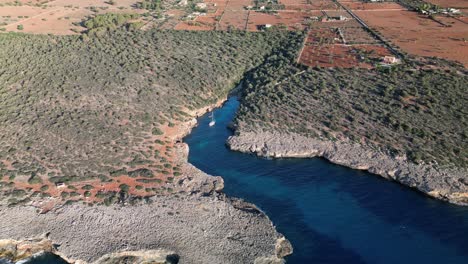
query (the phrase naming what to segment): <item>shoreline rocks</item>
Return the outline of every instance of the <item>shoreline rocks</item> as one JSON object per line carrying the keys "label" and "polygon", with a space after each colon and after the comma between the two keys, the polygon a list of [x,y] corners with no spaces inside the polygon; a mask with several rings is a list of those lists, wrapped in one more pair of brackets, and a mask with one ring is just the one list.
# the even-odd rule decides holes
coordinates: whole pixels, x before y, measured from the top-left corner
{"label": "shoreline rocks", "polygon": [[[168,186],[174,190],[174,194],[153,196],[136,205],[88,206],[84,204],[65,205],[43,214],[31,205],[10,207],[0,204],[0,239],[13,239],[19,243],[39,237],[46,232],[49,244],[55,247],[45,251],[58,255],[70,263],[114,263],[124,259],[132,259],[137,263],[152,260],[156,263],[162,260],[167,261],[162,263],[187,263],[194,264],[201,263],[259,263],[268,264],[285,263],[284,257],[292,253],[292,245],[278,232],[268,216],[254,205],[237,198],[230,198],[221,192],[224,187],[223,178],[208,175],[187,162],[188,152],[188,145],[184,143],[177,143],[176,148],[178,160],[183,161],[183,174]],[[176,137],[175,141],[189,133],[192,127],[196,124],[196,120],[186,125]],[[204,111],[208,111],[214,107],[207,107]],[[215,105],[221,105],[221,101]]]}
{"label": "shoreline rocks", "polygon": [[41,215],[33,206],[9,207],[0,207],[0,237],[22,241],[26,238],[36,237],[45,232],[50,232],[48,238],[58,249],[52,253],[58,253],[72,263],[100,263],[99,259],[105,256],[122,256],[123,252],[141,251],[162,250],[180,258],[180,263],[253,263],[258,259],[268,259],[272,261],[263,263],[284,263],[283,257],[292,250],[282,249],[278,250],[277,240],[284,239],[277,231],[267,216],[253,205],[238,199],[227,197],[223,194],[215,192],[209,195],[199,193],[190,195],[173,195],[150,198],[147,204],[131,206],[112,205],[108,207],[102,206],[91,207],[80,204],[68,205]]}
{"label": "shoreline rocks", "polygon": [[303,158],[322,157],[333,163],[354,169],[367,171],[416,189],[432,197],[460,205],[468,206],[468,172],[463,169],[444,169],[424,164],[419,165],[409,162],[403,157],[392,157],[377,150],[370,149],[358,144],[340,142],[324,141],[305,137],[300,135],[275,132],[247,132],[237,131],[236,135],[230,137],[226,143],[231,150],[247,153],[253,153],[259,156],[278,158]]}

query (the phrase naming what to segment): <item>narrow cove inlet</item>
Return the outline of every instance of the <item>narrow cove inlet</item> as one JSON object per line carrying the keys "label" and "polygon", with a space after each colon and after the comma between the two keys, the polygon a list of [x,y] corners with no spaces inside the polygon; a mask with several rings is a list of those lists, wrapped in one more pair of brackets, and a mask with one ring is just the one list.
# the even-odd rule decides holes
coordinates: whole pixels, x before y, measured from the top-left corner
{"label": "narrow cove inlet", "polygon": [[411,189],[371,174],[342,167],[318,158],[306,159],[276,159],[270,160],[231,151],[225,146],[225,142],[232,133],[227,127],[235,116],[239,103],[233,96],[222,107],[213,111],[217,123],[210,127],[211,118],[208,114],[199,119],[199,124],[184,141],[190,146],[189,162],[208,174],[222,176],[225,182],[224,192],[229,196],[242,198],[255,204],[267,214],[280,232],[290,240],[294,248],[294,254],[287,259],[288,263],[465,263],[468,258],[468,208],[454,205],[433,199]]}
{"label": "narrow cove inlet", "polygon": [[[445,5],[433,0],[370,1],[358,0],[257,1],[204,0],[168,1],[158,0],[83,1],[71,7],[59,1],[0,1],[0,197],[0,264],[282,264],[427,263],[468,264],[468,121],[467,114],[468,60],[460,50],[468,32],[461,0],[451,0]],[[444,50],[432,42],[448,44]],[[445,56],[448,51],[458,56]]]}

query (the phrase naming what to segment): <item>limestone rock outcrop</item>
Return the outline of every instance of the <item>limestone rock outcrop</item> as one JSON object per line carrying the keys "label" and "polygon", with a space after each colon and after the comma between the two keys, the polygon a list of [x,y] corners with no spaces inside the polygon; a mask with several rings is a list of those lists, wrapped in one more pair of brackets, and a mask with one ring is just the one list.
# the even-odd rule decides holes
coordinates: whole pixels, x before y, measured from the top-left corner
{"label": "limestone rock outcrop", "polygon": [[409,161],[404,157],[393,157],[379,150],[364,146],[355,143],[326,141],[310,138],[295,134],[264,132],[239,132],[230,137],[227,142],[230,149],[247,153],[254,153],[260,156],[280,158],[285,157],[323,157],[333,163],[360,170],[365,170],[416,189],[432,197],[460,205],[468,205],[468,173],[466,169],[446,169],[430,164],[416,164]]}

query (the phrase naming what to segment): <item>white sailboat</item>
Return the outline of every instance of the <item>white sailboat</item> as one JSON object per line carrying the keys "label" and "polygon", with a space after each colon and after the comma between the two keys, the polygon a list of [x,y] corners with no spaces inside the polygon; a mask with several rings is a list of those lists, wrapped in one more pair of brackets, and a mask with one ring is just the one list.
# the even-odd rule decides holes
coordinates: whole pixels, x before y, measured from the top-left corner
{"label": "white sailboat", "polygon": [[210,116],[211,118],[211,120],[209,124],[210,127],[215,125],[216,121],[215,123],[214,117],[212,112]]}

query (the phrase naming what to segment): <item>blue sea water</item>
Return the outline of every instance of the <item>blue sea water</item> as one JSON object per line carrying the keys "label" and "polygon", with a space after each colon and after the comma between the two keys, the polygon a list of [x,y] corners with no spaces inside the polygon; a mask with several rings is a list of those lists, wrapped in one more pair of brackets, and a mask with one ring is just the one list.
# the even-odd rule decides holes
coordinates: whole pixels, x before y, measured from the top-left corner
{"label": "blue sea water", "polygon": [[[26,261],[21,261],[16,263],[27,264],[65,264],[69,263],[67,262],[58,256],[54,254],[50,253],[46,253],[38,256],[33,257]],[[5,264],[8,264],[8,262],[5,262]],[[0,259],[0,263],[2,263],[1,261]]]}
{"label": "blue sea water", "polygon": [[229,151],[224,144],[232,132],[226,128],[234,117],[239,104],[236,98],[232,98],[222,107],[214,111],[216,126],[208,127],[209,117],[205,116],[199,119],[199,124],[185,140],[190,146],[189,162],[209,174],[222,176],[225,181],[225,193],[231,196],[242,198],[259,206],[271,219],[279,231],[290,240],[294,248],[294,254],[288,258],[288,263],[302,264],[311,263],[442,263],[447,264],[468,263],[468,208],[449,204],[431,198],[394,182],[388,181],[378,176],[332,164],[322,159],[265,159],[246,154]]}
{"label": "blue sea water", "polygon": [[[464,264],[468,263],[468,208],[454,205],[432,199],[409,188],[368,173],[358,171],[335,165],[319,158],[307,159],[265,159],[246,154],[229,151],[224,144],[232,132],[226,127],[234,117],[239,104],[236,98],[231,98],[223,107],[213,111],[217,123],[212,127],[207,126],[210,120],[207,115],[199,119],[199,124],[185,140],[190,146],[189,161],[200,169],[212,175],[221,175],[225,181],[225,193],[231,196],[242,198],[259,206],[271,219],[279,231],[290,240],[294,248],[294,254],[287,259],[289,264],[358,263],[386,263],[393,264],[412,263],[423,263]],[[28,262],[32,264],[61,264],[65,262],[57,256],[46,255]]]}

